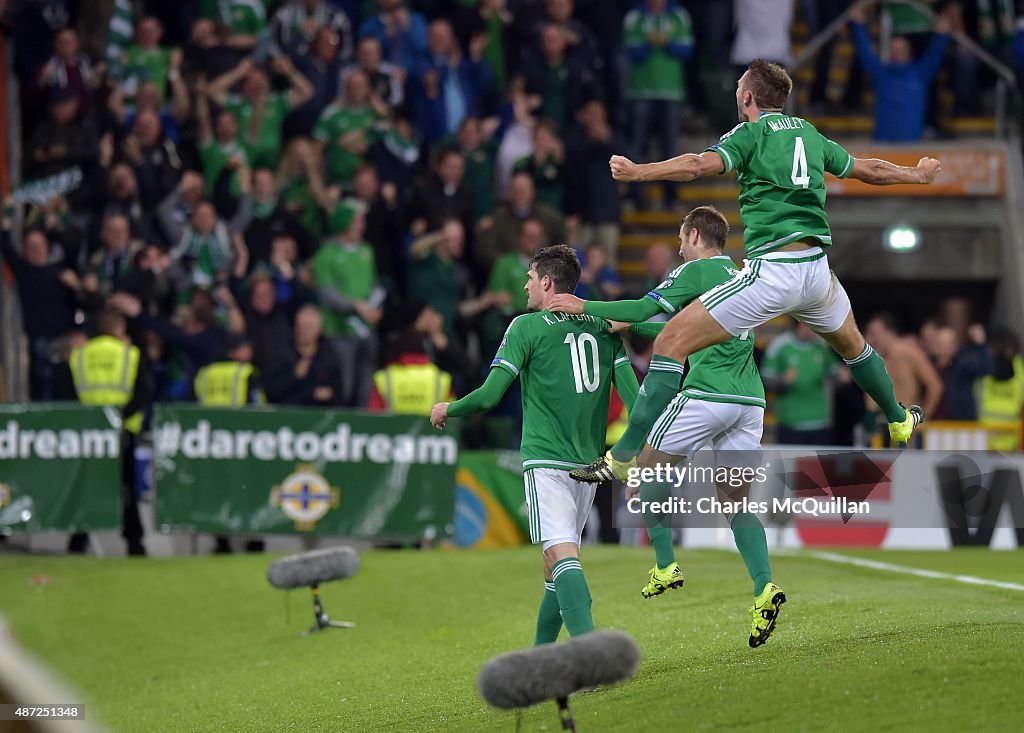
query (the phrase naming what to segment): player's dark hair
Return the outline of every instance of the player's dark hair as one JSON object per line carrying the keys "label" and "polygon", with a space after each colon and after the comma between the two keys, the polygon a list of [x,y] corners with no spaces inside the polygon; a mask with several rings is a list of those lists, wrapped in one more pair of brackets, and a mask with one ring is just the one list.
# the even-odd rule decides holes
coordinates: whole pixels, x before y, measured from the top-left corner
{"label": "player's dark hair", "polygon": [[747,86],[753,95],[754,101],[759,109],[782,109],[791,93],[793,84],[791,78],[784,68],[774,63],[759,59],[752,62],[747,68]]}
{"label": "player's dark hair", "polygon": [[690,231],[696,230],[706,246],[719,250],[724,250],[730,227],[726,217],[713,206],[700,206],[690,211],[680,222],[686,236]]}
{"label": "player's dark hair", "polygon": [[573,248],[563,244],[543,247],[530,261],[530,267],[536,270],[538,277],[549,276],[554,284],[555,291],[559,293],[574,293],[581,274],[581,267],[576,253]]}

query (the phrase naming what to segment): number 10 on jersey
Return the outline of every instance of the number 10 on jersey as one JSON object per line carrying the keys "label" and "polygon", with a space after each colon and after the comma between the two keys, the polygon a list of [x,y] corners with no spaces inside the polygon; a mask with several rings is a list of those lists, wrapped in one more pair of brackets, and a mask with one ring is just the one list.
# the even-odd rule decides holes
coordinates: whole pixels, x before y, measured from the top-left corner
{"label": "number 10 on jersey", "polygon": [[578,393],[597,391],[599,382],[598,346],[594,336],[589,333],[568,333],[563,343],[569,344],[576,391]]}

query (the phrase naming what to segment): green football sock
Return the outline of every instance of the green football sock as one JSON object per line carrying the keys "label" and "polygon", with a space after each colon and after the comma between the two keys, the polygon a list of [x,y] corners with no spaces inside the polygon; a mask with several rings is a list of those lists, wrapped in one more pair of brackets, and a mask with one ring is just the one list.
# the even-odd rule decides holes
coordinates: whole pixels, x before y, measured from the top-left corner
{"label": "green football sock", "polygon": [[906,410],[900,405],[895,397],[893,383],[888,373],[883,360],[873,349],[870,345],[865,344],[865,349],[859,356],[851,360],[844,360],[848,367],[855,383],[871,397],[878,405],[885,415],[888,422],[903,422],[906,418]]}
{"label": "green football sock", "polygon": [[550,580],[544,580],[545,591],[542,597],[538,614],[534,646],[556,642],[563,624],[554,582]]}
{"label": "green football sock", "polygon": [[[663,569],[676,561],[675,552],[673,541],[670,514],[647,511],[644,515],[648,536],[656,554],[656,563],[659,569]],[[662,502],[670,498],[670,487],[666,482],[642,482],[640,489],[640,502]]]}
{"label": "green football sock", "polygon": [[734,515],[730,522],[735,542],[754,584],[754,595],[757,596],[772,579],[765,530],[756,515],[748,512],[741,512]]}
{"label": "green football sock", "polygon": [[551,571],[562,619],[567,630],[572,637],[594,631],[594,625],[591,612],[592,601],[588,586],[578,558],[568,557],[555,563]]}
{"label": "green football sock", "polygon": [[678,392],[684,376],[684,365],[670,357],[656,355],[652,358],[649,370],[643,382],[633,408],[629,413],[628,427],[611,450],[616,459],[627,460],[640,453],[654,424]]}

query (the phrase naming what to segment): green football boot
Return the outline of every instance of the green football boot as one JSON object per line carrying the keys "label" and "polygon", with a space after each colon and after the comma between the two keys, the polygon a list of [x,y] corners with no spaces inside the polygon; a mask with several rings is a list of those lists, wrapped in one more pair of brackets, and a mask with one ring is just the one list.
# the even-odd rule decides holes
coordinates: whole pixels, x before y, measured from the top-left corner
{"label": "green football boot", "polygon": [[906,415],[904,420],[900,422],[892,422],[888,424],[891,442],[894,447],[898,445],[908,443],[914,431],[924,420],[923,410],[917,405],[913,405],[906,409]]}
{"label": "green football boot", "polygon": [[775,630],[782,607],[787,599],[782,589],[773,583],[767,583],[761,593],[755,598],[754,603],[750,610],[752,616],[751,631],[748,642],[751,648],[755,648],[765,643]]}
{"label": "green football boot", "polygon": [[664,569],[660,569],[656,566],[649,571],[649,583],[640,591],[645,600],[662,594],[668,590],[682,587],[685,582],[682,572],[677,562],[673,562]]}

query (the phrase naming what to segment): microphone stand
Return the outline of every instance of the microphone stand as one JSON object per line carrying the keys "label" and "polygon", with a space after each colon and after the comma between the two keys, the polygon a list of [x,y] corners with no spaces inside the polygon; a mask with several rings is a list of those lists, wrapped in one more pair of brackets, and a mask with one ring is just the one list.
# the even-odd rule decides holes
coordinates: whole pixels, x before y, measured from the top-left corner
{"label": "microphone stand", "polygon": [[576,727],[570,710],[568,704],[568,697],[560,697],[556,699],[559,709],[559,714],[562,730],[576,733]]}
{"label": "microphone stand", "polygon": [[307,636],[312,633],[327,628],[355,628],[355,623],[344,621],[333,621],[324,610],[322,604],[318,584],[314,584],[310,586],[313,602],[315,618],[315,623],[302,636]]}

